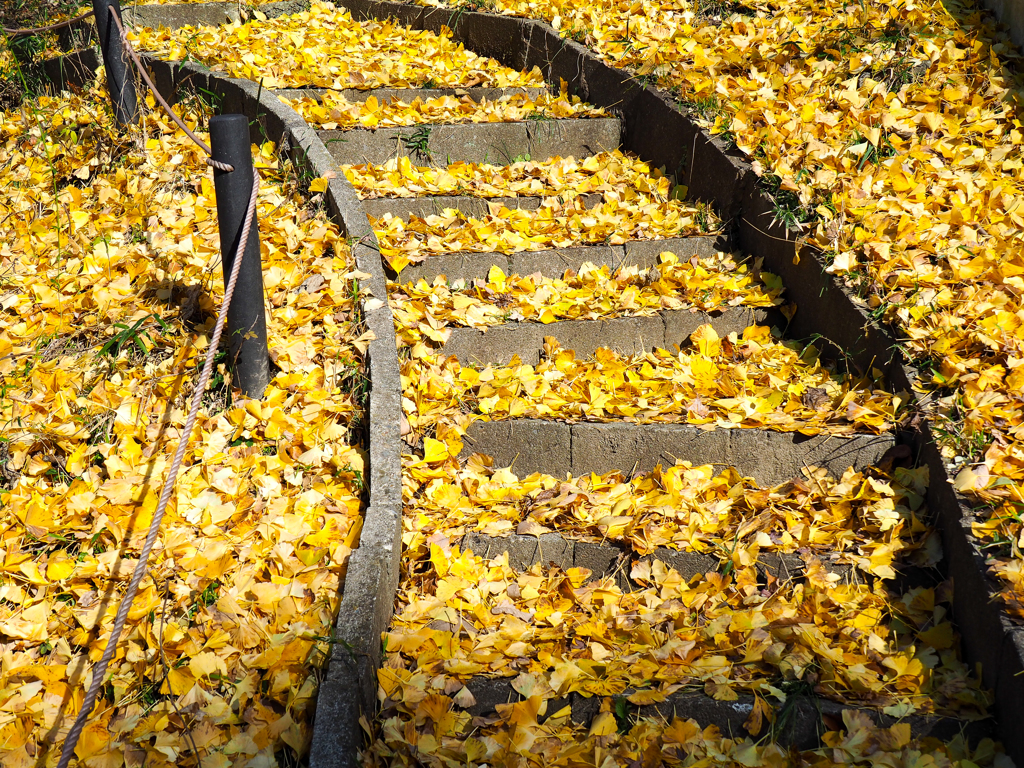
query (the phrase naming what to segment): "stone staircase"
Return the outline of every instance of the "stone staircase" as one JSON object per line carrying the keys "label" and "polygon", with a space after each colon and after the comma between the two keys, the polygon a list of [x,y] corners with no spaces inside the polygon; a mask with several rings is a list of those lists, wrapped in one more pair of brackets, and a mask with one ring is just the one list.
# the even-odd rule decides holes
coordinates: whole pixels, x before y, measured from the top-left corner
{"label": "stone staircase", "polygon": [[[538,471],[558,478],[610,472],[642,473],[680,461],[729,466],[767,488],[798,478],[805,467],[821,467],[837,478],[850,467],[862,471],[885,462],[906,461],[909,451],[898,449],[895,430],[844,437],[822,434],[813,436],[760,429],[706,429],[683,423],[581,422],[522,418],[473,422],[466,432],[461,462],[476,453],[491,457],[495,467],[514,466],[520,478]],[[553,120],[318,132],[339,167],[407,156],[420,165],[442,166],[459,161],[509,166],[516,158],[583,157],[618,148],[622,129],[619,118]],[[457,327],[437,352],[471,366],[506,365],[516,357],[526,365],[538,364],[551,337],[580,360],[603,348],[625,356],[686,346],[689,335],[706,323],[723,337],[759,323],[783,330],[787,322],[778,310],[737,306],[708,313],[689,310],[664,310],[652,316],[620,316],[605,320],[569,320],[550,323],[510,322],[481,330]],[[630,240],[621,245],[581,245],[537,251],[501,252],[456,252],[431,256],[389,277],[402,283],[443,278],[456,288],[484,279],[494,266],[507,275],[559,276],[588,264],[656,269],[661,252],[671,251],[683,260],[734,249],[732,238],[725,233],[657,240]],[[688,580],[719,571],[724,562],[717,554],[662,547],[642,556],[620,543],[583,540],[557,531],[540,535],[468,533],[452,544],[486,560],[504,556],[515,571],[523,574],[532,567],[587,570],[587,582],[605,578],[626,593],[640,588],[630,575],[637,564],[660,561]],[[741,736],[755,699],[744,694],[734,701],[719,701],[702,692],[685,689],[657,703],[635,708],[636,716],[681,716]],[[361,203],[371,220],[388,215],[403,219],[455,209],[469,216],[484,216],[495,204],[535,211],[542,203],[538,197],[479,197],[460,195],[369,199]],[[820,735],[848,706],[810,694],[791,703],[784,728],[771,728],[767,721],[753,737],[771,736],[777,743],[802,749],[820,747]],[[464,710],[484,724],[498,708],[521,698],[511,678],[475,675],[464,682],[474,702]],[[907,718],[914,736],[932,736],[946,740],[965,731],[974,740],[989,734],[989,724],[933,715],[914,715]],[[762,581],[800,583],[808,563],[798,552],[764,552],[756,566]],[[587,726],[599,712],[600,697],[571,693],[547,703],[549,715],[568,705],[573,721]],[[821,560],[825,570],[846,582],[876,581],[855,569],[841,551]],[[360,100],[372,95],[409,101],[443,93],[439,91],[381,89],[359,92]],[[889,589],[937,582],[932,574],[906,567]],[[502,95],[493,89],[466,88],[456,93],[477,100]],[[878,725],[891,726],[898,718],[865,708]],[[587,208],[600,204],[601,196],[590,194],[579,202]],[[393,701],[384,699],[382,716],[395,713]],[[426,139],[419,150],[409,148],[414,134]]]}

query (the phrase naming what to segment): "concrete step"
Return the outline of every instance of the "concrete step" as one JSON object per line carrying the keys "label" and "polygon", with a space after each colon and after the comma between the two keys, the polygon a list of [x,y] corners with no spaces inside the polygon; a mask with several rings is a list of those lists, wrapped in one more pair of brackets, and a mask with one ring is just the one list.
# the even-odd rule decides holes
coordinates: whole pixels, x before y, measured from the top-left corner
{"label": "concrete step", "polygon": [[566,118],[509,122],[444,124],[378,128],[374,130],[322,130],[317,132],[338,164],[383,163],[394,157],[407,156],[414,159],[417,164],[443,166],[456,161],[510,165],[517,159],[545,160],[555,156],[585,156],[615,149],[620,145],[621,125],[617,118]]}
{"label": "concrete step", "polygon": [[726,234],[713,234],[655,240],[630,241],[622,245],[591,245],[504,254],[493,252],[460,252],[431,256],[418,264],[410,264],[397,276],[400,283],[414,282],[423,279],[430,283],[439,275],[445,275],[450,283],[460,280],[467,282],[476,279],[486,279],[491,266],[497,266],[507,275],[515,274],[524,275],[539,273],[547,277],[561,277],[567,269],[577,273],[583,264],[589,262],[599,266],[607,265],[615,269],[625,265],[636,265],[643,269],[657,266],[661,252],[670,251],[685,260],[693,256],[710,257],[717,253],[731,250],[731,242]]}
{"label": "concrete step", "polygon": [[[546,198],[522,196],[514,197],[483,197],[463,195],[427,196],[411,198],[376,198],[363,200],[360,204],[369,217],[381,218],[385,213],[390,213],[397,218],[407,220],[412,216],[423,218],[431,215],[440,214],[447,208],[455,209],[470,217],[479,218],[490,214],[490,206],[503,206],[508,209],[537,210]],[[603,200],[603,196],[597,192],[574,197],[586,208],[597,207]],[[570,196],[566,196],[561,199],[568,201]]]}
{"label": "concrete step", "polygon": [[468,88],[390,88],[356,89],[301,88],[275,89],[272,93],[285,99],[312,98],[321,103],[325,94],[330,93],[345,99],[350,102],[365,102],[371,95],[383,103],[400,101],[408,104],[418,98],[425,101],[446,96],[461,98],[467,96],[478,103],[485,100],[494,101],[508,96],[525,95],[534,100],[547,92],[546,87],[472,87]]}
{"label": "concrete step", "polygon": [[463,327],[454,328],[448,340],[439,351],[443,355],[457,357],[462,363],[485,364],[507,364],[516,354],[525,364],[536,365],[541,361],[545,336],[553,336],[563,348],[573,350],[578,357],[592,356],[598,348],[608,348],[620,354],[631,355],[662,349],[673,350],[675,345],[681,345],[701,325],[710,323],[721,338],[732,332],[740,333],[750,325],[782,326],[785,320],[779,311],[773,308],[755,308],[736,306],[721,311],[707,312],[692,310],[664,310],[652,316],[560,321],[548,324],[529,322],[514,322],[490,327],[486,331]]}
{"label": "concrete step", "polygon": [[[876,725],[887,728],[899,722],[908,724],[913,738],[931,737],[946,742],[961,734],[972,744],[993,736],[994,727],[990,720],[972,721],[926,714],[913,714],[900,719],[872,709],[846,705],[814,695],[791,695],[785,705],[773,701],[775,730],[766,716],[760,731],[749,735],[744,725],[753,709],[755,701],[753,696],[740,693],[735,701],[718,701],[700,691],[682,690],[667,696],[664,701],[644,706],[627,706],[630,717],[694,719],[703,729],[715,724],[724,736],[766,738],[783,746],[806,750],[820,747],[823,732],[842,728],[842,711],[852,709],[870,718]],[[470,679],[466,684],[477,702],[466,710],[477,718],[495,714],[497,705],[518,701],[522,698],[512,685],[512,678],[489,678],[478,676]],[[598,713],[602,702],[601,697],[586,697],[578,693],[571,693],[562,698],[547,701],[546,718],[566,706],[570,706],[572,721],[588,726]],[[384,702],[384,714],[390,702]],[[634,693],[629,689],[624,695]]]}
{"label": "concrete step", "polygon": [[[544,566],[556,565],[563,570],[570,568],[584,568],[592,572],[586,581],[611,578],[624,593],[639,588],[630,578],[633,563],[658,560],[674,569],[687,581],[694,577],[721,570],[724,561],[718,555],[660,547],[647,555],[639,555],[624,544],[595,542],[576,539],[554,532],[537,536],[513,534],[505,536],[490,536],[479,533],[466,534],[459,542],[461,549],[490,560],[507,552],[509,565],[515,571],[522,572],[539,563]],[[762,551],[756,567],[763,580],[769,575],[780,581],[802,579],[807,565],[799,554]],[[840,551],[818,558],[827,572],[837,574],[846,583],[867,583],[875,580],[870,575],[856,569]]]}
{"label": "concrete step", "polygon": [[687,424],[613,422],[609,423],[569,423],[536,419],[513,419],[502,421],[476,421],[468,427],[460,459],[478,453],[493,456],[495,466],[510,467],[521,477],[537,472],[558,476],[615,471],[651,471],[656,465],[670,466],[683,459],[697,465],[709,464],[734,466],[741,475],[752,477],[759,485],[772,486],[800,476],[805,466],[819,466],[838,478],[850,467],[861,468],[875,465],[896,442],[893,433],[839,437],[828,435],[805,436],[800,434],[748,428],[724,429],[703,429]]}

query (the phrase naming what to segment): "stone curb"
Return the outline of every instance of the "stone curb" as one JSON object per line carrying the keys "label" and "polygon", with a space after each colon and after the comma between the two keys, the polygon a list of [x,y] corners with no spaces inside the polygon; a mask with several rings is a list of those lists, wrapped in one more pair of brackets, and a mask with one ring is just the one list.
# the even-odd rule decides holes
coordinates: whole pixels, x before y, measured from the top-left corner
{"label": "stone curb", "polygon": [[423,262],[406,266],[397,277],[400,283],[417,282],[422,279],[429,283],[442,274],[452,283],[459,280],[468,282],[475,279],[486,280],[491,266],[497,266],[507,275],[513,274],[526,275],[538,273],[546,277],[561,278],[567,269],[576,272],[587,262],[616,269],[625,265],[634,265],[646,269],[656,266],[661,252],[670,251],[685,259],[695,255],[704,258],[713,256],[719,252],[732,250],[728,235],[720,233],[653,240],[631,240],[622,245],[591,245],[504,254],[495,252],[471,252],[465,251],[428,256]]}
{"label": "stone curb", "polygon": [[511,164],[516,158],[528,156],[532,160],[540,161],[561,155],[584,156],[618,148],[621,128],[617,118],[560,118],[553,120],[530,120],[511,122],[450,123],[368,129],[320,130],[320,136],[337,164],[382,164],[395,157],[409,157],[418,163],[440,166],[455,162]]}
{"label": "stone curb", "polygon": [[[745,157],[699,126],[666,95],[656,89],[642,86],[628,73],[612,68],[583,46],[565,39],[543,22],[505,16],[420,7],[382,0],[341,0],[356,18],[396,18],[416,29],[438,29],[442,23],[452,28],[454,39],[480,55],[492,56],[511,68],[539,66],[549,83],[565,78],[571,94],[623,116],[622,150],[677,174],[677,180],[688,187],[690,198],[713,203],[720,217],[735,224],[737,247],[751,255],[764,257],[764,268],[780,276],[786,286],[786,297],[800,308],[789,331],[796,338],[820,334],[827,342],[822,354],[864,369],[871,366],[883,371],[894,390],[910,391],[918,373],[903,359],[896,345],[897,333],[871,319],[862,303],[826,271],[820,250],[801,244],[798,235],[771,221],[771,202],[757,186],[757,178]],[[1012,623],[1001,607],[998,584],[987,575],[986,557],[970,527],[975,518],[967,499],[955,492],[927,423],[907,440],[917,452],[918,461],[930,466],[931,478],[926,500],[943,538],[947,569],[955,584],[953,614],[967,662],[982,664],[982,682],[995,692],[995,714],[1006,749],[1017,764],[1024,765],[1024,741],[1014,724],[1024,720],[1024,628]]]}
{"label": "stone curb", "polygon": [[599,348],[607,348],[619,354],[632,355],[660,349],[673,350],[675,345],[682,345],[699,326],[709,323],[722,338],[732,332],[741,333],[750,325],[774,325],[782,320],[781,313],[769,309],[738,306],[715,312],[684,310],[664,310],[650,316],[612,318],[605,320],[566,320],[547,324],[532,322],[515,322],[489,327],[486,331],[462,327],[454,328],[448,340],[439,350],[439,354],[456,357],[464,364],[507,364],[516,354],[524,364],[537,365],[541,360],[545,336],[555,337],[563,348],[574,350],[578,359],[590,356]]}
{"label": "stone curb", "polygon": [[478,452],[492,456],[496,467],[512,467],[521,478],[536,472],[558,476],[637,470],[645,473],[658,465],[672,465],[678,460],[689,461],[696,465],[712,464],[735,467],[741,475],[752,477],[760,486],[772,486],[801,476],[801,468],[811,465],[825,468],[838,478],[851,466],[859,468],[875,465],[896,442],[893,434],[840,437],[821,435],[809,437],[798,434],[746,428],[703,430],[696,426],[676,423],[582,422],[576,423],[522,418],[502,421],[474,421],[467,430],[460,460]]}

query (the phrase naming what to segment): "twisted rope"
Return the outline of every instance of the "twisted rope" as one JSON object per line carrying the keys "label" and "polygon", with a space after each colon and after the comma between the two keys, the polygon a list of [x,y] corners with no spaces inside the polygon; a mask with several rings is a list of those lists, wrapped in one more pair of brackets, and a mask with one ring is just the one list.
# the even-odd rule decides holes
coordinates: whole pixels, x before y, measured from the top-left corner
{"label": "twisted rope", "polygon": [[139,72],[157,101],[176,124],[185,132],[187,136],[203,150],[208,156],[206,161],[208,165],[223,171],[234,171],[232,165],[215,160],[210,156],[212,152],[211,148],[190,129],[172,109],[162,96],[148,74],[141,60],[129,41],[121,21],[111,7],[110,14],[119,30],[120,38],[125,49],[128,53]]}
{"label": "twisted rope", "polygon": [[[238,246],[202,371],[193,393],[191,407],[143,547],[120,605],[101,659],[93,671],[93,676],[82,706],[63,744],[58,768],[67,768],[82,732],[93,710],[109,664],[113,657],[139,587],[147,572],[149,558],[159,533],[161,522],[172,494],[214,365],[214,361],[232,299],[245,249],[255,216],[259,184],[259,174],[254,168],[252,190]],[[211,148],[186,126],[160,94],[127,38],[126,32],[116,13],[111,8],[111,15],[119,31],[121,40],[132,61],[159,103],[176,124],[209,156],[212,152]],[[234,166],[207,157],[207,164],[223,171],[234,171]]]}
{"label": "twisted rope", "polygon": [[76,17],[47,26],[19,29],[0,27],[4,33],[12,35],[33,34],[49,31],[53,31],[59,29],[70,26],[88,17],[93,15],[93,10],[89,10]]}
{"label": "twisted rope", "polygon": [[236,284],[242,259],[255,215],[259,181],[258,172],[254,170],[252,191],[238,247],[213,334],[206,356],[202,372],[193,392],[191,408],[165,483],[144,544],[127,589],[123,597],[101,660],[94,669],[91,683],[82,706],[64,742],[58,768],[67,768],[77,742],[94,706],[108,666],[114,654],[140,583],[146,574],[149,557],[160,529],[160,523],[170,499],[200,407],[201,402],[213,370],[215,357]]}

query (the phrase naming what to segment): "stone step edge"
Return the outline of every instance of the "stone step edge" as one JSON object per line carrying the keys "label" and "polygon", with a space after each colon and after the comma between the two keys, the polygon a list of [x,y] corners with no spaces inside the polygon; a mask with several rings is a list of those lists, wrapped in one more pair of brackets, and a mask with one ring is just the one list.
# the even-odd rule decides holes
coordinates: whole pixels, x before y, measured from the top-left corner
{"label": "stone step edge", "polygon": [[556,338],[563,348],[574,350],[579,358],[592,356],[598,348],[606,348],[623,355],[640,354],[658,349],[673,351],[676,345],[682,345],[698,327],[709,323],[722,338],[732,333],[742,334],[743,330],[752,325],[785,326],[785,317],[773,307],[748,307],[740,305],[710,312],[686,309],[658,311],[655,315],[558,321],[548,324],[524,321],[491,326],[485,330],[466,327],[454,327],[448,339],[439,350],[439,354],[457,357],[462,364],[507,364],[516,354],[524,364],[537,365],[542,358],[544,338],[548,336]]}
{"label": "stone step edge", "polygon": [[[842,712],[852,710],[868,717],[879,727],[887,728],[899,723],[910,724],[912,738],[933,737],[946,742],[962,734],[973,744],[993,736],[994,729],[990,720],[969,721],[941,715],[915,714],[897,718],[874,709],[844,704],[816,695],[790,696],[789,715],[784,715],[785,705],[771,701],[777,722],[785,716],[785,726],[773,735],[776,743],[805,750],[821,747],[820,736],[824,731],[843,726]],[[627,705],[628,717],[663,718],[693,719],[703,728],[714,724],[725,737],[761,739],[772,735],[772,724],[764,717],[760,731],[750,735],[744,725],[754,707],[754,695],[738,693],[734,701],[717,700],[700,691],[685,690],[669,694],[664,701],[648,705]],[[513,678],[474,676],[465,684],[477,702],[464,710],[475,717],[495,716],[497,705],[512,703],[523,699],[512,685]],[[589,726],[599,712],[604,697],[572,693],[547,701],[542,721],[569,705],[573,723]],[[618,696],[608,696],[613,702],[630,694],[628,690]],[[383,704],[384,715],[394,703],[386,699]],[[827,727],[824,718],[828,718],[833,722]]]}
{"label": "stone step edge", "polygon": [[534,99],[550,91],[547,87],[492,87],[470,86],[472,87],[414,88],[379,87],[370,89],[358,89],[352,88],[340,89],[320,87],[290,88],[272,89],[275,95],[289,99],[308,97],[322,103],[324,94],[331,93],[353,103],[364,102],[372,95],[383,103],[390,103],[397,100],[408,104],[419,97],[422,101],[448,96],[459,98],[468,96],[474,101],[479,102],[484,100],[493,101],[503,97],[522,94]]}
{"label": "stone step edge", "polygon": [[773,486],[802,476],[801,469],[807,466],[823,467],[838,478],[850,467],[861,468],[877,465],[887,451],[897,443],[893,432],[876,435],[857,435],[850,437],[812,436],[750,428],[704,430],[694,425],[678,423],[574,422],[522,418],[497,421],[474,421],[467,429],[459,459],[463,461],[475,452],[492,456],[496,467],[511,467],[520,478],[538,471],[560,477],[615,471],[651,471],[656,465],[672,466],[680,459],[698,465],[734,466],[741,475],[752,477],[760,486]]}
{"label": "stone step edge", "polygon": [[553,197],[565,200],[574,199],[588,209],[596,207],[603,202],[603,195],[599,193],[586,193],[581,195],[518,196],[514,197],[489,197],[469,195],[437,195],[414,197],[390,198],[389,197],[361,199],[364,211],[371,217],[380,218],[386,213],[391,213],[394,217],[407,220],[413,215],[424,218],[430,215],[440,214],[446,209],[456,209],[467,216],[480,217],[490,214],[490,205],[503,206],[510,210],[537,210],[543,200]]}
{"label": "stone step edge", "polygon": [[510,254],[461,251],[429,256],[420,263],[407,265],[396,277],[391,269],[392,279],[403,284],[423,279],[430,283],[440,275],[444,275],[450,284],[460,280],[486,279],[491,266],[498,266],[506,275],[515,274],[525,275],[539,273],[546,277],[562,277],[566,270],[577,272],[587,262],[616,269],[622,266],[635,265],[644,270],[659,265],[659,257],[662,252],[669,251],[684,259],[694,256],[709,258],[720,252],[729,252],[733,244],[726,233],[717,233],[651,240],[631,240],[621,245],[592,245],[518,252]]}
{"label": "stone step edge", "polygon": [[545,160],[554,156],[582,157],[616,149],[620,144],[621,122],[615,117],[595,117],[499,122],[421,124],[412,126],[384,127],[373,129],[315,129],[338,164],[382,163],[393,157],[406,156],[413,158],[420,164],[444,165],[457,161],[510,165],[517,159]]}
{"label": "stone step edge", "polygon": [[[454,542],[464,551],[470,551],[484,559],[493,559],[507,553],[509,565],[515,571],[522,572],[539,563],[544,566],[554,565],[564,570],[571,568],[584,568],[591,571],[587,581],[612,577],[624,593],[642,588],[629,577],[633,564],[660,561],[677,571],[684,580],[721,570],[723,561],[718,555],[660,547],[643,556],[618,542],[598,543],[572,538],[557,532],[543,534],[539,536],[512,534],[505,536],[494,536],[472,531]],[[761,577],[771,576],[781,581],[803,579],[806,563],[799,554],[762,551],[756,566]],[[848,562],[841,562],[839,554],[835,553],[836,560],[819,558],[826,572],[839,576],[842,583],[870,583],[874,579]]]}

